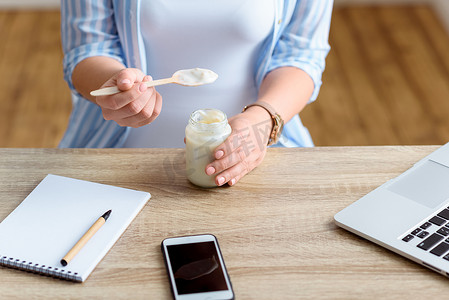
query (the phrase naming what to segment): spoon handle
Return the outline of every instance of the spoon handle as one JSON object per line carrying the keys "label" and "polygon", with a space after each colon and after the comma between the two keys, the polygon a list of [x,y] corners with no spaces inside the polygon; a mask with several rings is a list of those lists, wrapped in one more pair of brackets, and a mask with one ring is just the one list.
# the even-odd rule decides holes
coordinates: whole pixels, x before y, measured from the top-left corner
{"label": "spoon handle", "polygon": [[[89,93],[93,96],[101,96],[112,95],[121,92],[116,86],[112,86],[114,87],[108,87],[92,91]],[[143,82],[149,87],[157,86],[161,85],[175,82],[175,80],[172,76],[171,78],[168,78]]]}

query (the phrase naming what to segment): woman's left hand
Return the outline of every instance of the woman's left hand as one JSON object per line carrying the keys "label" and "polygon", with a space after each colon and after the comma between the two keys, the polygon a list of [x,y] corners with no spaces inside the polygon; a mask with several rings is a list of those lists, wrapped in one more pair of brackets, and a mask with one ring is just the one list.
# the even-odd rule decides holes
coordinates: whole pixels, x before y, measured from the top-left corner
{"label": "woman's left hand", "polygon": [[205,173],[211,176],[215,175],[215,182],[219,187],[227,183],[231,186],[235,185],[240,179],[251,171],[261,163],[266,154],[268,139],[271,132],[272,125],[272,121],[269,115],[263,108],[255,106],[249,108],[243,113],[241,113],[229,119],[229,123],[232,129],[230,136],[220,145],[215,150],[214,155],[216,160],[206,166]]}

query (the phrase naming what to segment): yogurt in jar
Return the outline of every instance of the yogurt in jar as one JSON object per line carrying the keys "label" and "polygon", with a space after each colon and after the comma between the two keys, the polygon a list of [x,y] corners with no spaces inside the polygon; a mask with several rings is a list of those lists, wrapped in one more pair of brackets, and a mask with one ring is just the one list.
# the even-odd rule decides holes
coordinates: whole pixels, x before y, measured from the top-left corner
{"label": "yogurt in jar", "polygon": [[226,114],[219,110],[215,109],[202,109],[194,112],[190,115],[190,118],[185,130],[186,144],[186,171],[188,180],[197,186],[209,188],[218,186],[215,183],[215,174],[210,176],[205,173],[205,166],[215,160],[214,155],[215,148],[225,141],[227,137],[231,134],[231,128],[228,123]]}

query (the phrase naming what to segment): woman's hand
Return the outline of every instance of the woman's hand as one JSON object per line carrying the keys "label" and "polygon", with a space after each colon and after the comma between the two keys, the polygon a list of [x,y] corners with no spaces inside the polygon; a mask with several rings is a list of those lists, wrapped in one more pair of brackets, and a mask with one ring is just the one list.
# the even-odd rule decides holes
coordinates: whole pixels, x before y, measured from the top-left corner
{"label": "woman's hand", "polygon": [[229,119],[229,123],[232,129],[232,133],[221,145],[216,148],[214,153],[216,160],[206,166],[206,174],[211,176],[215,175],[215,182],[219,187],[227,183],[231,186],[235,185],[240,179],[260,164],[265,156],[269,137],[272,127],[272,121],[270,115],[261,107],[254,106],[249,108],[243,113],[241,113]]}
{"label": "woman's hand", "polygon": [[128,68],[122,70],[114,75],[101,86],[101,88],[113,86],[116,86],[123,92],[112,95],[96,97],[95,102],[102,108],[103,116],[106,120],[113,120],[121,126],[129,126],[135,128],[146,125],[154,121],[161,112],[162,102],[162,96],[156,91],[154,87],[148,88],[143,82],[152,80],[150,76],[146,76],[138,69]]}

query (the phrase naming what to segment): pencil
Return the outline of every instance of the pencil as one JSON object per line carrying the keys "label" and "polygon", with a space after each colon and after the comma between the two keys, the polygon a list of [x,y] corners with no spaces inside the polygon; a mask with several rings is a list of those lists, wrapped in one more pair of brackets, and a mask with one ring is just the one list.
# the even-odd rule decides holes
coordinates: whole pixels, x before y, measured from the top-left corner
{"label": "pencil", "polygon": [[104,224],[108,218],[111,213],[111,210],[109,210],[103,214],[89,229],[80,239],[71,249],[60,261],[63,266],[66,266],[76,255],[84,246],[90,239]]}

